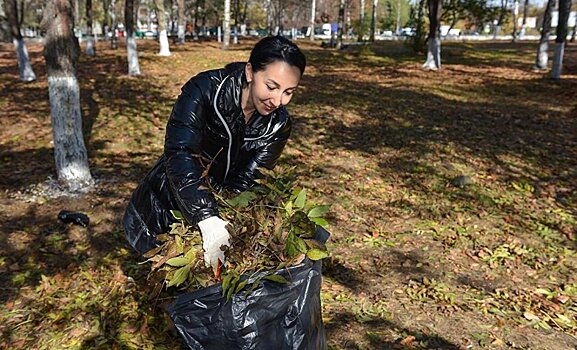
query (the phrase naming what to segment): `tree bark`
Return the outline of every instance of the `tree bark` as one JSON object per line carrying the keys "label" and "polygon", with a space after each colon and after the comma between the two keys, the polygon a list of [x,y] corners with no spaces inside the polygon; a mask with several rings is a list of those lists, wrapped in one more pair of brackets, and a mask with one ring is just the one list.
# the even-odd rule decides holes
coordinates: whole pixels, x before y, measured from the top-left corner
{"label": "tree bark", "polygon": [[310,35],[310,40],[313,41],[314,41],[315,37],[315,26],[316,6],[316,0],[311,0],[311,8],[310,27],[311,30]]}
{"label": "tree bark", "polygon": [[428,47],[426,61],[423,65],[423,68],[433,70],[437,70],[441,68],[441,43],[439,35],[440,26],[441,6],[440,0],[428,0],[429,22]]}
{"label": "tree bark", "polygon": [[87,31],[86,54],[89,56],[95,56],[95,51],[93,34],[92,27],[93,23],[92,22],[92,0],[86,0],[86,11]]}
{"label": "tree bark", "polygon": [[125,0],[125,26],[126,30],[127,50],[128,72],[129,76],[141,75],[138,58],[138,54],[136,42],[134,34],[134,0]]}
{"label": "tree bark", "polygon": [[16,52],[19,71],[20,81],[29,82],[36,80],[36,76],[31,65],[26,45],[21,34],[20,26],[20,22],[18,18],[18,7],[17,0],[5,0],[5,14],[6,14],[14,47]]}
{"label": "tree bark", "polygon": [[571,6],[571,0],[559,0],[559,17],[556,33],[556,43],[554,55],[553,60],[553,66],[551,76],[554,79],[560,79],[562,71],[563,59],[566,40],[568,33],[568,19],[570,14]]}
{"label": "tree bark", "polygon": [[521,26],[519,37],[521,39],[525,36],[526,30],[526,21],[528,13],[529,1],[530,0],[524,0],[523,13],[522,25]]}
{"label": "tree bark", "polygon": [[512,40],[514,42],[516,42],[517,38],[517,33],[518,29],[517,24],[518,20],[519,8],[519,1],[517,0],[514,1],[513,16],[513,21]]}
{"label": "tree bark", "polygon": [[365,0],[360,0],[359,13],[359,17],[358,36],[358,41],[362,43],[364,34],[365,26],[364,28],[365,9]]}
{"label": "tree bark", "polygon": [[339,10],[338,21],[338,27],[337,36],[336,49],[341,49],[342,47],[343,36],[344,22],[345,2],[345,0],[340,0]]}
{"label": "tree bark", "polygon": [[85,190],[94,183],[89,169],[87,152],[82,133],[82,121],[80,103],[79,85],[76,76],[76,70],[80,48],[77,39],[74,35],[72,7],[69,0],[52,0],[47,2],[41,26],[46,34],[44,52],[48,77],[48,85],[56,166],[59,183],[73,192]]}
{"label": "tree bark", "polygon": [[223,50],[227,50],[229,48],[230,42],[230,22],[231,18],[230,9],[230,0],[225,0],[224,5],[224,12],[223,29],[224,33],[223,34]]}
{"label": "tree bark", "polygon": [[497,39],[500,34],[501,27],[505,16],[505,12],[507,11],[508,1],[509,0],[501,0],[501,5],[500,12],[495,30],[493,39]]}
{"label": "tree bark", "polygon": [[154,0],[155,5],[157,10],[158,29],[160,47],[158,55],[163,56],[170,56],[171,54],[169,47],[169,43],[166,28],[166,18],[164,4],[164,0]]}
{"label": "tree bark", "polygon": [[180,44],[184,44],[185,42],[185,31],[186,27],[185,10],[185,1],[183,0],[177,0],[178,11],[177,15],[178,29],[178,39],[177,43]]}
{"label": "tree bark", "polygon": [[552,15],[552,11],[555,6],[556,0],[548,0],[545,11],[543,21],[540,40],[538,46],[536,59],[535,68],[540,69],[546,69],[548,64],[548,47],[549,39],[551,28]]}
{"label": "tree bark", "polygon": [[378,0],[374,0],[373,3],[372,13],[371,22],[370,35],[369,39],[372,43],[375,39],[375,35],[376,27],[377,16]]}

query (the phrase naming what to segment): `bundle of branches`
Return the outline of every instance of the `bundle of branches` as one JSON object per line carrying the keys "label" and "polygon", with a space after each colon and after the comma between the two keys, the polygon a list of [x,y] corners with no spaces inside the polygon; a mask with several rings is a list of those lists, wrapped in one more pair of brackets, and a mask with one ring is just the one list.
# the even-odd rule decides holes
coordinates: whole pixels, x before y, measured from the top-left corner
{"label": "bundle of branches", "polygon": [[[229,192],[213,193],[219,205],[220,216],[232,224],[227,226],[231,236],[231,247],[220,247],[225,250],[226,262],[215,272],[204,265],[201,235],[197,227],[189,225],[178,211],[172,211],[178,222],[172,225],[170,232],[158,236],[158,240],[163,244],[143,255],[152,263],[151,274],[154,279],[162,281],[166,287],[175,287],[189,291],[200,289],[217,282],[222,282],[223,293],[228,299],[245,288],[247,294],[257,287],[263,278],[280,283],[288,283],[284,277],[275,273],[280,270],[300,263],[307,257],[312,260],[318,260],[327,257],[328,253],[325,245],[313,239],[317,225],[326,226],[327,222],[323,217],[329,207],[324,205],[316,206],[307,201],[306,189],[297,188],[290,172],[278,176],[268,171],[263,179],[259,180],[258,185],[250,190],[239,194]],[[246,288],[249,281],[252,285]]]}

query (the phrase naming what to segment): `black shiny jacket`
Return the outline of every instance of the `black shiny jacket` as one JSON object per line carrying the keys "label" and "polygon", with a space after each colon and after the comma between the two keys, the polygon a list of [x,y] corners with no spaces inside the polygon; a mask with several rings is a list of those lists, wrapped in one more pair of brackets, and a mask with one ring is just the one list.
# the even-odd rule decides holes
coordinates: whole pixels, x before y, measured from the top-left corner
{"label": "black shiny jacket", "polygon": [[[214,197],[207,191],[207,181],[215,189],[228,188],[240,192],[252,186],[259,175],[257,167],[273,169],[286,143],[291,131],[291,121],[285,108],[281,107],[265,117],[256,112],[246,125],[241,105],[241,91],[246,82],[244,68],[237,65],[235,70],[220,69],[201,73],[189,80],[182,88],[181,94],[173,107],[167,127],[163,154],[133,193],[123,218],[123,225],[130,244],[141,254],[157,246],[156,235],[168,231],[171,223],[175,222],[169,210],[180,210],[189,223],[194,224],[211,216],[219,215]],[[202,176],[210,163],[207,177]]]}

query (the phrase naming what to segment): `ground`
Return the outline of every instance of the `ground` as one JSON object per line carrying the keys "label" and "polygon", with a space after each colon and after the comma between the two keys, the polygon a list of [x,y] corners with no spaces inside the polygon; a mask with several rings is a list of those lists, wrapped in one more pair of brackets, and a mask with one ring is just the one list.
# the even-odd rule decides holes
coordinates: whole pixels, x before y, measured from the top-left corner
{"label": "ground", "polygon": [[[537,43],[446,43],[443,48],[443,68],[439,71],[421,71],[423,58],[398,41],[341,50],[321,49],[318,42],[299,41],[309,62],[302,84],[289,108],[294,121],[293,135],[281,160],[281,168],[294,167],[300,182],[319,203],[330,204],[331,258],[324,260],[322,293],[323,315],[329,349],[573,349],[577,348],[577,49],[574,43],[567,47],[562,81],[549,80],[547,72],[532,70]],[[73,197],[59,196],[52,180],[55,176],[46,73],[40,44],[28,43],[37,82],[19,83],[15,55],[10,45],[0,46],[0,165],[0,349],[179,349],[179,339],[174,335],[161,308],[169,299],[151,298],[146,268],[125,241],[119,221],[131,193],[162,151],[165,125],[180,88],[194,73],[247,59],[252,42],[245,42],[224,53],[215,42],[200,42],[171,47],[172,57],[159,57],[155,41],[139,41],[142,77],[127,77],[126,49],[111,50],[108,43],[98,42],[96,58],[81,56],[79,68],[84,129],[95,186],[91,192]],[[56,215],[63,209],[83,211],[92,219],[89,228],[59,223]]]}

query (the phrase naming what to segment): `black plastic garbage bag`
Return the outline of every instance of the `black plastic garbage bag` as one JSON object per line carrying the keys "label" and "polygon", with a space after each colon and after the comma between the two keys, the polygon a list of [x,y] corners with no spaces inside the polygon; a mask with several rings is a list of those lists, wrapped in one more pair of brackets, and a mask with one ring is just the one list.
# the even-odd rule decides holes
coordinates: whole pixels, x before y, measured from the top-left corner
{"label": "black plastic garbage bag", "polygon": [[[180,295],[173,304],[168,305],[167,310],[186,346],[190,349],[199,350],[225,349],[286,350],[323,350],[327,348],[324,328],[321,316],[320,290],[321,286],[321,261],[314,262],[307,259],[302,263],[279,272],[284,277],[291,282],[287,284],[281,284],[265,280],[254,291],[247,295],[242,291],[234,295],[228,302],[222,295],[221,285],[217,284],[197,291]],[[318,226],[316,239],[325,243],[330,233]],[[250,280],[247,289],[251,285]]]}

